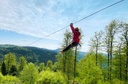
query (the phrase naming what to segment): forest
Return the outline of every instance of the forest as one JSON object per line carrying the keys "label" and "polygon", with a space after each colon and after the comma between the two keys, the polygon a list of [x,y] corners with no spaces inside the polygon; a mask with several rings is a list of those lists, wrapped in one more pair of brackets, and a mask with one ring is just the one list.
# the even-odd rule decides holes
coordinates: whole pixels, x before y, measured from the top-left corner
{"label": "forest", "polygon": [[[56,56],[56,61],[54,62],[50,60],[48,60],[45,64],[43,61],[39,64],[31,62],[28,62],[24,56],[19,57],[19,59],[16,59],[17,55],[11,52],[4,55],[4,59],[0,62],[0,84],[128,84],[128,23],[122,21],[116,20],[112,20],[109,24],[108,23],[104,29],[103,27],[103,30],[95,32],[93,37],[91,38],[90,39],[89,44],[90,48],[86,55],[80,60],[77,59],[78,54],[80,50],[79,46],[74,49],[71,49],[63,54],[59,52]],[[62,43],[61,48],[63,48],[70,44],[72,36],[71,31],[70,33],[67,29],[64,34],[63,41],[63,45]],[[81,35],[81,40],[85,37]],[[83,34],[85,32],[81,30]],[[81,42],[81,44],[83,43],[85,42]]]}

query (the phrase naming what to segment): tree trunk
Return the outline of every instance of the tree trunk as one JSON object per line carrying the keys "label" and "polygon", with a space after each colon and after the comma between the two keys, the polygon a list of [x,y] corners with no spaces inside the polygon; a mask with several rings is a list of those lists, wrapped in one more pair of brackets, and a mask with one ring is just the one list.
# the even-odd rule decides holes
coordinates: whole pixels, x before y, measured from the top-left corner
{"label": "tree trunk", "polygon": [[108,40],[107,49],[108,61],[108,80],[110,80],[110,53],[109,46],[109,42]]}
{"label": "tree trunk", "polygon": [[124,36],[126,43],[126,77],[125,78],[127,82],[128,80],[128,30],[127,29],[128,27],[125,28],[126,32],[125,30]]}
{"label": "tree trunk", "polygon": [[[108,80],[110,80],[110,55],[108,51]],[[109,50],[109,49],[108,48],[108,50]]]}
{"label": "tree trunk", "polygon": [[63,55],[63,72],[65,72],[66,62],[66,57],[67,56]]}
{"label": "tree trunk", "polygon": [[77,57],[77,47],[76,45],[75,53],[74,64],[74,79],[76,76],[76,63],[77,59],[76,61]]}
{"label": "tree trunk", "polygon": [[122,80],[122,72],[121,74],[122,70],[122,64],[121,51],[122,43],[120,43],[119,50],[120,62],[120,80]]}
{"label": "tree trunk", "polygon": [[112,70],[112,55],[113,51],[112,53],[113,49],[113,37],[111,37],[112,41],[111,39],[110,50],[110,82],[112,79],[112,74],[111,76]]}
{"label": "tree trunk", "polygon": [[96,66],[98,62],[97,63],[98,59],[98,45],[97,43],[96,50]]}
{"label": "tree trunk", "polygon": [[127,39],[126,48],[126,81],[128,81],[128,41]]}

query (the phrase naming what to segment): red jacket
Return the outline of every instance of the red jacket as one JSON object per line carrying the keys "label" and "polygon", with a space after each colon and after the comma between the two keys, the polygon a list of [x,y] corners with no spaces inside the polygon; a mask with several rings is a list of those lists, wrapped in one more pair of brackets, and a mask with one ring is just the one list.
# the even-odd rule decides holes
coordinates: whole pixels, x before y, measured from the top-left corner
{"label": "red jacket", "polygon": [[73,35],[73,41],[79,43],[80,41],[80,32],[75,30],[75,28],[71,25],[70,25]]}

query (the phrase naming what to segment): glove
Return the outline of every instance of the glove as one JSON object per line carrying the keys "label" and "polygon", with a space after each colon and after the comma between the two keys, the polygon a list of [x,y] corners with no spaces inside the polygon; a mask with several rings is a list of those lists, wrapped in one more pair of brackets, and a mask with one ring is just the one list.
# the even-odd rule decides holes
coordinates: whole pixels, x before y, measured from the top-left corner
{"label": "glove", "polygon": [[70,26],[73,26],[73,23],[70,23]]}

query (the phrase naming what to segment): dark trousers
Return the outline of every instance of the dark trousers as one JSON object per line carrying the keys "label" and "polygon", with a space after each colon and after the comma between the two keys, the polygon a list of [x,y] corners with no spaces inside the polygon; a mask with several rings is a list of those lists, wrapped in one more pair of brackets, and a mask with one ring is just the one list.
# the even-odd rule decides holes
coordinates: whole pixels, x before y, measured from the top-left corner
{"label": "dark trousers", "polygon": [[71,43],[71,44],[66,47],[63,51],[64,52],[70,49],[71,48],[72,48],[78,45],[80,43],[74,42]]}

